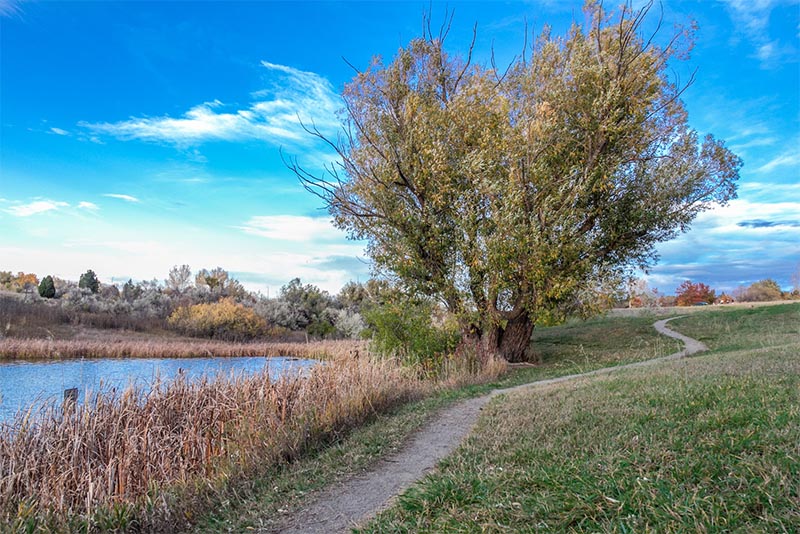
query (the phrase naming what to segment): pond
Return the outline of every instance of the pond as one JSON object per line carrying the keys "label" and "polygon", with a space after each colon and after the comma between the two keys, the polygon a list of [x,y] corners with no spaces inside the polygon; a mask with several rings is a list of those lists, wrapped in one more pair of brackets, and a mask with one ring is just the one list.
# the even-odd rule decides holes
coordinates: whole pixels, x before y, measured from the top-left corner
{"label": "pond", "polygon": [[77,388],[79,393],[78,401],[82,403],[87,392],[97,392],[101,387],[105,391],[111,388],[123,389],[132,383],[145,387],[153,382],[157,377],[166,382],[175,377],[180,371],[190,379],[219,374],[252,374],[264,370],[266,366],[272,378],[287,373],[299,373],[319,362],[315,361],[282,357],[211,357],[206,358],[174,358],[154,359],[136,358],[114,359],[85,359],[30,361],[0,361],[0,422],[10,420],[18,411],[38,402],[54,400],[60,403],[66,389]]}

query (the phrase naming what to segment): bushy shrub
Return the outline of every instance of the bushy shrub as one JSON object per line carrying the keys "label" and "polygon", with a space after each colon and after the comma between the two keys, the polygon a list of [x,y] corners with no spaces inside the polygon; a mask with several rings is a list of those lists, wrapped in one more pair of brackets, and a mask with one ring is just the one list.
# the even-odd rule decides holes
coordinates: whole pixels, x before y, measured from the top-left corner
{"label": "bushy shrub", "polygon": [[235,303],[233,299],[227,298],[214,303],[202,304],[177,308],[170,316],[168,320],[169,326],[180,332],[188,335],[233,341],[242,341],[252,339],[263,335],[267,332],[268,326],[265,320],[248,307]]}
{"label": "bushy shrub", "polygon": [[357,339],[361,338],[362,331],[365,331],[366,325],[361,314],[347,309],[335,310],[334,317],[334,323],[337,334],[346,338]]}
{"label": "bushy shrub", "polygon": [[763,302],[779,300],[782,298],[782,292],[780,287],[776,281],[772,279],[765,279],[754,283],[747,288],[740,288],[734,293],[738,301],[745,302]]}
{"label": "bushy shrub", "polygon": [[454,351],[460,337],[456,327],[443,321],[438,325],[433,322],[434,307],[430,302],[404,299],[400,301],[391,301],[372,307],[363,313],[372,337],[372,347],[376,352],[399,357],[409,365],[422,369],[436,369],[438,361]]}
{"label": "bushy shrub", "polygon": [[100,283],[96,275],[93,270],[90,269],[80,276],[78,287],[83,288],[89,289],[93,293],[97,293],[100,287]]}
{"label": "bushy shrub", "polygon": [[56,296],[56,291],[54,283],[52,276],[48,275],[43,278],[38,287],[38,292],[40,296],[44,298],[51,299]]}
{"label": "bushy shrub", "polygon": [[15,277],[10,271],[0,271],[0,289],[17,292],[30,292],[38,286],[40,282],[35,274],[31,273],[18,272]]}

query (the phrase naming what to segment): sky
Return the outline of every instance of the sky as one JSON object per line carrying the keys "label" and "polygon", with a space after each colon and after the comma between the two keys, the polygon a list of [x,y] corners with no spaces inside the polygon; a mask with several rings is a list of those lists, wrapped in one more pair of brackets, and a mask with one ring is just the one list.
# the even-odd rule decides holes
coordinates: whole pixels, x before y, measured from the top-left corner
{"label": "sky", "polygon": [[[164,279],[172,265],[189,264],[193,270],[222,266],[249,289],[274,294],[294,276],[334,293],[348,280],[366,280],[371,273],[363,242],[350,241],[331,224],[319,198],[305,191],[283,160],[282,154],[313,170],[333,160],[333,155],[304,131],[300,122],[313,123],[325,134],[337,135],[342,87],[376,55],[388,59],[421,32],[423,11],[430,10],[435,24],[443,22],[448,7],[454,16],[446,47],[452,52],[466,54],[476,24],[475,60],[508,62],[522,49],[526,29],[537,34],[546,23],[562,35],[573,21],[583,21],[582,2],[550,0],[519,2],[115,2],[56,2],[0,0],[0,270],[22,271],[77,280],[81,273],[92,268],[103,282]],[[689,60],[673,65],[674,75],[686,81],[696,69],[695,81],[684,94],[690,125],[701,134],[712,133],[743,159],[738,199],[699,216],[687,233],[658,247],[660,261],[646,274],[651,286],[670,294],[684,279],[703,282],[721,291],[770,277],[787,289],[800,264],[800,4],[797,0],[664,1],[652,11],[647,25],[654,26],[663,9],[665,39],[675,24],[697,23],[696,43]]]}

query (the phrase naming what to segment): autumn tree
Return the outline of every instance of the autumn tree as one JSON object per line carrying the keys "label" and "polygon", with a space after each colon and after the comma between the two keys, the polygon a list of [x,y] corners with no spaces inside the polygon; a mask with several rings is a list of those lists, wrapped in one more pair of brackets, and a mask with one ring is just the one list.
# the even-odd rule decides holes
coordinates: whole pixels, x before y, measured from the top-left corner
{"label": "autumn tree", "polygon": [[692,306],[698,304],[712,304],[715,299],[715,292],[707,285],[703,283],[693,283],[688,280],[682,283],[676,290],[676,306]]}
{"label": "autumn tree", "polygon": [[532,52],[519,58],[504,71],[471,62],[472,49],[465,59],[445,52],[445,31],[413,40],[387,64],[377,58],[344,87],[344,133],[333,140],[310,128],[336,150],[340,160],[321,175],[289,162],[305,186],[324,200],[337,225],[354,238],[369,240],[367,250],[378,270],[394,275],[411,291],[436,297],[461,321],[462,347],[516,361],[524,359],[535,324],[556,314],[587,308],[597,287],[635,267],[646,267],[655,261],[655,245],[685,231],[698,213],[734,198],[740,160],[710,135],[701,140],[690,126],[680,96],[684,87],[669,79],[673,60],[683,59],[691,46],[689,31],[679,31],[660,46],[655,37],[641,36],[648,7],[636,12],[625,6],[612,18],[598,3],[588,2],[586,25],[575,24],[565,36],[555,36],[546,28],[532,46]]}
{"label": "autumn tree", "polygon": [[226,298],[214,303],[205,303],[184,307],[180,307],[173,311],[168,320],[169,326],[187,335],[234,341],[246,341],[264,335],[267,330],[267,322],[251,309],[235,302],[230,298]]}
{"label": "autumn tree", "polygon": [[778,300],[782,299],[782,291],[778,283],[772,279],[765,279],[754,283],[740,293],[740,301],[758,302],[762,302]]}

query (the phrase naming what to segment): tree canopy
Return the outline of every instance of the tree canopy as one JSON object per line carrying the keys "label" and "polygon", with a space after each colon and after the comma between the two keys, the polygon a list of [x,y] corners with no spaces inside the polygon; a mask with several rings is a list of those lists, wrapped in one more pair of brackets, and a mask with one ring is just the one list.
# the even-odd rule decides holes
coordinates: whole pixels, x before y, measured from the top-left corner
{"label": "tree canopy", "polygon": [[690,306],[702,304],[713,304],[716,298],[715,291],[705,284],[700,282],[696,283],[686,280],[677,288],[676,295],[676,304],[679,306]]}
{"label": "tree canopy", "polygon": [[464,58],[445,51],[446,31],[413,40],[387,64],[377,57],[344,88],[344,130],[337,140],[325,138],[339,154],[339,161],[321,175],[290,163],[307,188],[324,199],[337,225],[354,238],[365,239],[377,269],[397,276],[410,290],[437,297],[461,320],[464,347],[472,346],[484,354],[498,354],[512,361],[524,359],[534,324],[570,310],[588,307],[595,289],[635,267],[645,268],[656,260],[655,245],[685,231],[698,213],[734,198],[740,160],[711,135],[701,138],[690,126],[680,97],[684,88],[670,77],[669,62],[685,58],[691,46],[691,30],[679,30],[660,46],[658,37],[641,35],[648,8],[607,13],[598,3],[588,2],[585,25],[574,24],[565,36],[554,36],[547,27],[528,49],[505,70],[471,62],[472,51]]}

